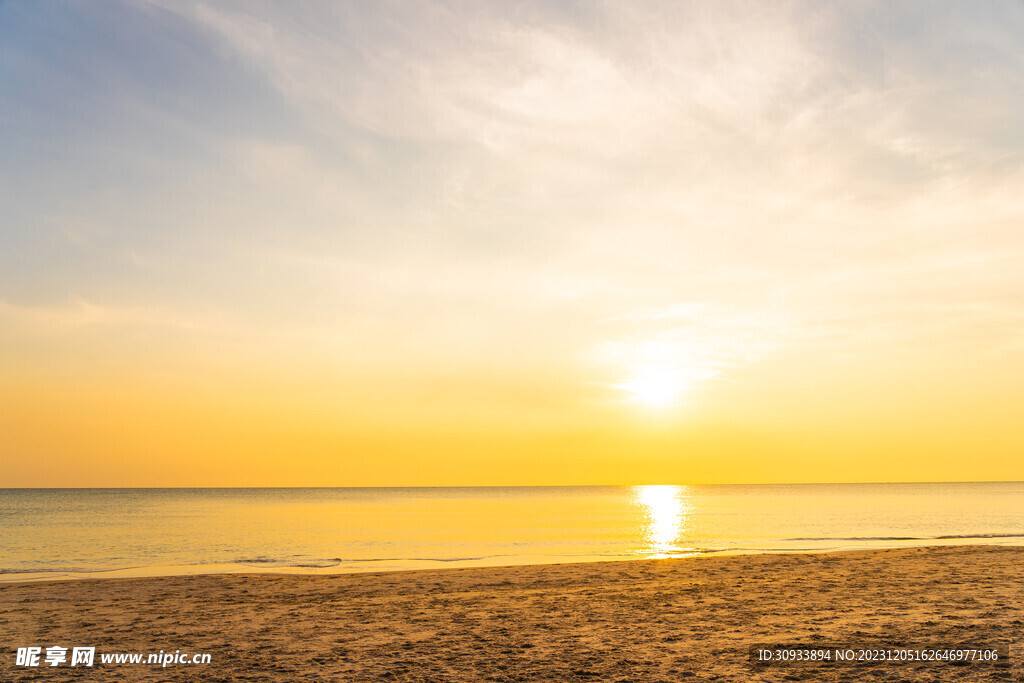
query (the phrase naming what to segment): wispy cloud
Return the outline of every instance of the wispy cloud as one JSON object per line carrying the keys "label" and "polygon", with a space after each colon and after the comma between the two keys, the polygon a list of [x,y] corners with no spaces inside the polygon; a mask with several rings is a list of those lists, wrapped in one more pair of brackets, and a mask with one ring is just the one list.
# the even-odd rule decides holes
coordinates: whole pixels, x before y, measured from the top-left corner
{"label": "wispy cloud", "polygon": [[[73,90],[81,109],[44,122],[36,116],[69,80],[29,87],[30,75],[66,72],[61,53],[41,54],[28,42],[6,41],[25,111],[2,113],[19,134],[1,140],[22,153],[0,163],[8,189],[3,192],[2,314],[19,329],[128,322],[185,326],[199,317],[262,340],[287,337],[307,349],[324,339],[322,357],[335,361],[464,368],[491,358],[502,368],[546,364],[567,381],[586,381],[594,351],[621,359],[650,342],[695,359],[721,382],[779,352],[841,355],[864,365],[926,341],[943,352],[964,343],[1013,355],[1020,326],[1021,188],[1024,176],[1024,11],[1019,4],[673,2],[629,3],[289,3],[138,0],[121,5],[135,32],[103,41],[104,13],[82,6],[79,21],[43,22],[37,10],[1,8],[15,24],[45,37],[55,31],[110,82],[109,93]],[[67,307],[72,294],[91,303]]]}
{"label": "wispy cloud", "polygon": [[0,299],[0,329],[3,337],[31,337],[61,334],[80,329],[104,327],[112,328],[135,327],[171,328],[179,330],[198,330],[204,325],[196,316],[159,308],[105,306],[80,299],[72,299],[68,304],[60,306],[38,306],[16,305]]}

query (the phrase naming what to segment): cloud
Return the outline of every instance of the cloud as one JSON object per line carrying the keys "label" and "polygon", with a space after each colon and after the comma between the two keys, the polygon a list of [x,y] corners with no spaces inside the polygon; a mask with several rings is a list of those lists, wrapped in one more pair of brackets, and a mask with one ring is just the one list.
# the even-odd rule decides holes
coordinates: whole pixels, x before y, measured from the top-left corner
{"label": "cloud", "polygon": [[160,308],[138,307],[121,307],[96,304],[77,298],[64,306],[34,306],[16,305],[0,299],[0,328],[7,332],[4,337],[29,337],[60,334],[91,328],[146,327],[182,330],[197,330],[203,328],[203,322],[196,316]]}
{"label": "cloud", "polygon": [[[994,346],[1005,347],[1018,319],[1015,278],[1024,248],[1018,232],[1024,137],[1020,7],[849,3],[519,3],[514,7],[453,2],[365,3],[158,2],[129,2],[142,35],[178,36],[196,55],[184,61],[178,41],[157,41],[147,63],[148,85],[119,71],[113,110],[156,111],[171,96],[173,118],[203,144],[172,164],[147,144],[125,144],[138,159],[124,167],[98,149],[91,186],[61,195],[61,212],[107,237],[73,233],[81,250],[50,271],[48,297],[7,294],[7,300],[60,302],[72,293],[144,321],[146,311],[215,311],[231,326],[257,333],[288,328],[300,339],[345,337],[346,349],[390,349],[398,363],[416,339],[423,358],[544,355],[565,363],[600,345],[695,340],[724,379],[733,363],[756,363],[775,347],[830,343],[871,353],[935,334],[967,335],[985,315]],[[247,93],[265,85],[272,93],[245,100],[263,123],[244,127],[245,113],[213,89],[184,87],[206,62],[222,77],[246,73]],[[35,195],[10,204],[36,228],[50,212]],[[58,260],[46,244],[16,284],[23,293],[31,274]],[[110,269],[103,247],[130,255],[135,270]],[[146,183],[121,183],[127,167]],[[178,68],[161,71],[161,54]]]}

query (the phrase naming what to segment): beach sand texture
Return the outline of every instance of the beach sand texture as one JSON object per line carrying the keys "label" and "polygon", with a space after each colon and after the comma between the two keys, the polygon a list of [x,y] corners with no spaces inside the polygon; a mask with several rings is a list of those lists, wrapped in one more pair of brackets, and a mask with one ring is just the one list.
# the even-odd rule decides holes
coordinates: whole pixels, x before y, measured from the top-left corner
{"label": "beach sand texture", "polygon": [[[233,574],[10,584],[0,586],[0,635],[6,651],[0,664],[0,680],[191,681],[671,681],[1024,680],[1020,646],[1024,636],[1024,547],[961,546],[822,554],[767,555],[318,576]],[[928,663],[793,664],[754,668],[747,659],[750,645],[790,643],[953,646],[1009,643],[1012,665]],[[186,651],[211,653],[212,664],[157,667],[139,665],[39,668],[15,667],[16,646],[96,646],[98,652]]]}

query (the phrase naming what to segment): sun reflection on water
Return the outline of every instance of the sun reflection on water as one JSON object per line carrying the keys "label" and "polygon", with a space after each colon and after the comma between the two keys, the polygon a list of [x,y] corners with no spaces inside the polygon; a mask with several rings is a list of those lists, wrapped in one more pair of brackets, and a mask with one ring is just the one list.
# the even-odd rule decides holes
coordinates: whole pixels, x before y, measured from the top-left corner
{"label": "sun reflection on water", "polygon": [[686,491],[686,487],[670,485],[635,486],[634,491],[635,501],[642,507],[647,517],[644,531],[649,557],[662,558],[693,550],[692,548],[682,548],[677,545],[677,541],[686,529],[686,522],[692,507]]}

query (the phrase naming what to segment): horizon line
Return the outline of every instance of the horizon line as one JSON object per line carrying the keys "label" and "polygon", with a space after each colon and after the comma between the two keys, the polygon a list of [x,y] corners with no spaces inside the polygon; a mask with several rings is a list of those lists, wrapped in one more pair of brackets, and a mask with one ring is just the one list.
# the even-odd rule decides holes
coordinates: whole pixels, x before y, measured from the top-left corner
{"label": "horizon line", "polygon": [[43,487],[35,486],[18,486],[0,487],[0,491],[37,490],[177,490],[218,489],[422,489],[517,488],[627,488],[645,486],[667,486],[688,487],[711,486],[812,486],[835,485],[888,485],[911,484],[1003,484],[1024,483],[1024,480],[943,480],[941,481],[832,481],[810,482],[737,482],[703,483],[593,484],[494,484],[428,485],[302,485],[295,486],[281,485],[250,486],[240,485],[228,486],[88,486],[84,487],[64,486]]}

